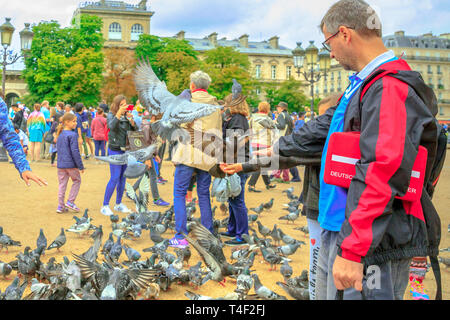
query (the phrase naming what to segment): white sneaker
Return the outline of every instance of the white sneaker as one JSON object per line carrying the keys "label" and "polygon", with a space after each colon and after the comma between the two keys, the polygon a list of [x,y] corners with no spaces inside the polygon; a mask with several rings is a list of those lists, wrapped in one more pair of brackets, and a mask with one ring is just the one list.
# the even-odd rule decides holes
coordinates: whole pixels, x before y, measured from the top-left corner
{"label": "white sneaker", "polygon": [[106,216],[112,216],[114,214],[110,208],[108,207],[110,206],[103,206],[100,212],[102,212],[100,213]]}
{"label": "white sneaker", "polygon": [[126,206],[127,205],[121,204],[119,205],[115,205],[114,210],[122,213],[131,213],[131,209],[130,211]]}

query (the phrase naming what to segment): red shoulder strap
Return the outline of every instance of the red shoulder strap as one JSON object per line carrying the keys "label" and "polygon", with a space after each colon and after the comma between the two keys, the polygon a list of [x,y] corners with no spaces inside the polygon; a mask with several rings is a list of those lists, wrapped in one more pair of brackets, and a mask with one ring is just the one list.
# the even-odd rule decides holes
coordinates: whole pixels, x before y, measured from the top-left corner
{"label": "red shoulder strap", "polygon": [[367,91],[371,86],[374,83],[381,78],[387,75],[392,74],[397,74],[398,72],[399,71],[391,70],[387,70],[389,71],[385,71],[377,75],[370,81],[365,85],[362,91],[360,98],[360,102],[362,102],[363,97]]}

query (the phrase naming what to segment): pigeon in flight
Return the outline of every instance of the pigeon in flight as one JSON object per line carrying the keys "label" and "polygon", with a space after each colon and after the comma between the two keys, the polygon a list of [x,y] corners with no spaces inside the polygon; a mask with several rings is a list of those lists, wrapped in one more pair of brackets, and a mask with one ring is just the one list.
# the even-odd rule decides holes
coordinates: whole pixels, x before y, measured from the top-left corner
{"label": "pigeon in flight", "polygon": [[127,169],[125,171],[124,176],[129,179],[135,179],[140,177],[144,174],[148,167],[143,163],[152,158],[157,150],[156,145],[150,145],[149,147],[135,151],[129,151],[119,155],[114,155],[103,157],[97,156],[96,159],[115,165],[127,165]]}
{"label": "pigeon in flight", "polygon": [[197,119],[207,116],[222,108],[220,105],[211,105],[207,104],[193,103],[182,97],[177,97],[168,91],[166,85],[158,79],[149,62],[140,61],[136,67],[134,77],[136,88],[141,104],[147,108],[153,115],[163,114],[162,120],[153,123],[152,128],[154,132],[164,138],[170,138],[171,133],[183,123],[190,123]]}

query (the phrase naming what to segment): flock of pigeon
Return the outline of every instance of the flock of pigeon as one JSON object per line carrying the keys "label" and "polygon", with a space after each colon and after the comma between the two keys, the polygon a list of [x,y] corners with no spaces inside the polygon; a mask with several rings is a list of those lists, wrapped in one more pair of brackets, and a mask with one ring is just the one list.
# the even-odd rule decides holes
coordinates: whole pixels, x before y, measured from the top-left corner
{"label": "flock of pigeon", "polygon": [[[263,261],[270,265],[270,271],[276,271],[279,264],[283,281],[275,282],[289,297],[298,300],[309,300],[308,273],[305,269],[299,276],[293,278],[293,270],[290,257],[305,243],[288,235],[276,224],[271,228],[263,225],[258,217],[265,211],[271,211],[274,204],[274,199],[255,208],[249,208],[254,214],[248,214],[250,235],[244,235],[247,245],[233,248],[229,259],[225,256],[219,230],[226,228],[229,219],[214,219],[214,234],[204,227],[194,215],[197,211],[195,201],[187,205],[188,227],[189,234],[185,235],[190,246],[183,249],[174,249],[174,254],[167,251],[169,244],[169,239],[163,236],[167,231],[175,229],[173,207],[164,212],[147,211],[149,178],[145,174],[137,192],[127,183],[126,194],[135,204],[136,210],[120,221],[118,214],[111,216],[111,231],[107,240],[103,243],[103,227],[93,225],[87,209],[82,217],[73,216],[75,223],[67,229],[61,228],[61,233],[49,245],[42,228],[36,241],[36,248],[33,250],[28,246],[16,256],[16,260],[7,263],[0,261],[0,276],[7,277],[14,269],[18,274],[2,294],[0,290],[0,300],[141,300],[158,299],[161,291],[168,291],[174,284],[191,286],[193,290],[185,290],[185,296],[191,300],[287,300],[286,296],[280,295],[262,284],[260,278],[253,268],[256,256],[260,256]],[[55,249],[59,251],[66,243],[66,232],[77,233],[80,238],[92,231],[93,244],[87,251],[81,254],[72,253],[71,260],[65,255],[61,263],[57,263],[55,258],[50,258],[47,263],[42,263],[41,258],[47,251]],[[194,292],[206,282],[211,281],[223,286],[227,278],[231,278],[236,285],[233,291],[219,298],[208,297]],[[287,213],[279,217],[279,220],[294,224],[301,214],[300,203],[292,187],[284,191],[290,201],[283,206]],[[148,230],[152,246],[142,250],[152,254],[149,258],[143,260],[140,252],[123,243],[123,239],[135,240],[141,238],[144,230]],[[6,235],[0,226],[0,250],[13,246],[21,247],[21,243]],[[197,251],[202,260],[190,267],[191,247]],[[227,206],[222,203],[219,208],[223,215],[227,215]],[[307,226],[293,229],[308,234]],[[440,261],[448,267],[450,259],[440,258]],[[24,296],[25,289],[31,284],[30,293]],[[216,205],[213,209],[213,217],[218,207]],[[441,252],[449,252],[450,248],[445,248]],[[126,257],[119,262],[123,252]],[[254,293],[248,294],[253,287]],[[104,258],[99,262],[100,254]]]}
{"label": "flock of pigeon", "polygon": [[[253,268],[256,256],[260,256],[263,261],[270,265],[270,271],[276,271],[279,264],[283,281],[276,284],[292,299],[309,300],[308,283],[308,274],[306,270],[298,277],[293,277],[293,269],[289,264],[290,258],[305,242],[297,240],[283,232],[276,224],[271,228],[264,226],[258,219],[262,212],[271,210],[274,204],[274,199],[255,208],[249,209],[256,214],[249,214],[250,235],[245,237],[248,245],[233,248],[230,258],[225,257],[220,231],[228,225],[228,217],[221,219],[214,219],[214,234],[204,227],[194,215],[197,211],[195,200],[186,206],[189,234],[185,236],[191,246],[182,249],[174,249],[173,254],[168,251],[169,239],[163,235],[169,230],[175,230],[173,207],[164,212],[147,211],[149,178],[145,174],[137,192],[127,183],[126,194],[135,203],[136,211],[121,219],[116,214],[110,217],[111,231],[107,239],[103,243],[103,225],[94,226],[87,209],[81,217],[74,216],[75,223],[68,228],[62,228],[60,233],[53,242],[47,241],[42,228],[36,241],[36,248],[26,247],[23,252],[18,253],[15,261],[5,262],[0,261],[0,276],[6,278],[14,269],[18,274],[4,292],[0,292],[0,300],[129,300],[158,299],[161,291],[168,291],[173,284],[190,285],[192,290],[185,290],[185,296],[192,300],[254,300],[258,299],[271,300],[287,300],[286,296],[282,296],[262,284],[260,278]],[[90,233],[94,244],[85,252],[80,254],[72,253],[71,257],[64,256],[63,261],[59,264],[53,256],[45,264],[40,260],[46,251],[55,249],[59,251],[66,243],[66,232],[78,234],[80,238]],[[194,292],[209,280],[223,286],[228,277],[237,284],[233,291],[220,298],[205,297]],[[152,255],[144,260],[140,252],[123,243],[123,239],[134,240],[141,238],[147,229],[152,246],[142,250]],[[299,203],[291,188],[285,191],[291,201],[285,208],[289,213],[278,218],[294,223],[300,214]],[[21,246],[20,242],[5,234],[0,226],[0,250],[13,246]],[[197,251],[202,260],[193,266],[189,265],[192,247]],[[227,206],[222,203],[219,208],[223,215],[227,214]],[[24,291],[31,283],[30,293],[24,296]],[[213,210],[213,217],[219,207],[215,206]],[[303,228],[299,229],[307,235],[307,230]],[[127,258],[120,259],[123,253]],[[248,294],[253,287],[254,293]],[[253,228],[255,221],[258,228]]]}

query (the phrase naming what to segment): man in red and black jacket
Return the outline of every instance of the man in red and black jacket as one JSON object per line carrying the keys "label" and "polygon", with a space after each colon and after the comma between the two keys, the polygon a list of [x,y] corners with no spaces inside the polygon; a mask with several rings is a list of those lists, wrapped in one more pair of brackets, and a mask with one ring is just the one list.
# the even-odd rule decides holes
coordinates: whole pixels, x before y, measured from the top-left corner
{"label": "man in red and black jacket", "polygon": [[[408,189],[414,162],[420,145],[427,147],[428,155],[425,182],[429,178],[436,153],[438,132],[436,119],[437,109],[436,97],[431,89],[426,86],[419,73],[413,71],[404,60],[398,59],[383,45],[380,21],[374,10],[362,0],[341,0],[332,6],[322,20],[321,28],[325,38],[324,47],[330,51],[331,58],[337,59],[346,70],[358,71],[350,79],[351,83],[337,106],[331,108],[323,115],[305,124],[301,129],[281,139],[265,154],[276,153],[284,157],[306,156],[322,151],[322,160],[326,155],[330,135],[334,132],[360,132],[361,160],[356,163],[356,173],[348,190],[321,182],[319,209],[319,223],[323,229],[319,256],[317,280],[317,299],[335,299],[337,290],[345,290],[344,299],[361,299],[361,290],[367,299],[402,299],[407,285],[411,258],[418,256],[437,256],[440,239],[440,220],[427,192],[423,191],[421,200],[413,203],[394,198],[404,196]],[[321,181],[326,162],[322,161]]]}
{"label": "man in red and black jacket", "polygon": [[[379,279],[372,279],[379,284],[376,288],[365,286],[365,297],[376,299],[402,299],[408,282],[410,258],[417,256],[436,256],[440,238],[440,221],[428,195],[424,192],[421,201],[413,203],[395,199],[396,196],[404,196],[407,191],[414,162],[420,144],[428,149],[428,176],[436,153],[438,131],[435,116],[437,112],[436,98],[432,90],[425,85],[419,73],[413,72],[404,60],[392,59],[377,61],[383,56],[389,55],[381,39],[381,22],[379,28],[369,29],[366,24],[375,13],[365,2],[357,0],[343,0],[332,6],[322,21],[321,27],[326,39],[324,46],[330,49],[331,57],[339,61],[345,69],[357,71],[359,76],[373,64],[374,70],[367,76],[361,76],[361,83],[343,111],[343,132],[356,131],[361,133],[360,146],[362,159],[356,165],[356,173],[346,196],[340,228],[336,230],[325,230],[323,234],[330,236],[322,241],[323,253],[319,254],[319,268],[325,278],[321,288],[318,282],[318,298],[331,299],[335,296],[335,288],[329,282],[332,272],[335,287],[339,290],[353,288],[359,291],[363,289],[363,274],[364,266],[376,265]],[[347,91],[340,104],[315,121],[308,122],[301,130],[281,139],[278,146],[280,155],[290,156],[313,152],[327,145],[330,129]],[[327,219],[339,220],[333,207],[335,203],[328,207],[328,212],[318,212],[322,228],[327,225]],[[358,297],[348,290],[348,298]],[[328,239],[329,247],[324,244]]]}

